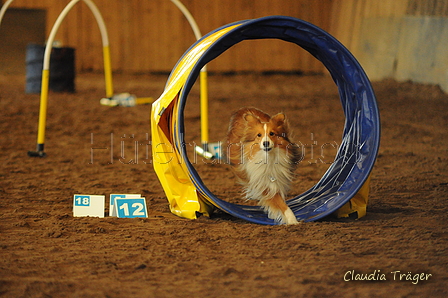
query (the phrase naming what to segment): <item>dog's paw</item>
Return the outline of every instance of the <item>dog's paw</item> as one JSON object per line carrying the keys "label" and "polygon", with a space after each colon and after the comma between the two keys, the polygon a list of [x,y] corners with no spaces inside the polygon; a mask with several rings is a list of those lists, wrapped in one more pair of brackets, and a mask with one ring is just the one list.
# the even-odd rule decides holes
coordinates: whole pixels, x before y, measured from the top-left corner
{"label": "dog's paw", "polygon": [[299,222],[290,208],[289,208],[285,211],[284,216],[284,222],[288,225],[294,224],[298,224],[301,222]]}

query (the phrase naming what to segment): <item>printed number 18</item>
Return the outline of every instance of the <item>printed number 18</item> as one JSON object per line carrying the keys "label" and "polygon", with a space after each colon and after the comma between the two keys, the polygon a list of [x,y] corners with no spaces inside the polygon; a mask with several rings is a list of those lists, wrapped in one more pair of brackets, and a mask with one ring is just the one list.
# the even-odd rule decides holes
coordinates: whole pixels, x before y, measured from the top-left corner
{"label": "printed number 18", "polygon": [[[146,214],[142,211],[144,208],[144,207],[142,203],[134,203],[130,206],[132,206],[132,208],[136,208],[132,214],[134,216],[143,216]],[[119,208],[123,210],[124,210],[124,212],[125,216],[129,216],[129,210],[128,203],[123,203]]]}
{"label": "printed number 18", "polygon": [[76,197],[76,205],[81,206],[89,206],[90,204],[90,198],[88,197]]}

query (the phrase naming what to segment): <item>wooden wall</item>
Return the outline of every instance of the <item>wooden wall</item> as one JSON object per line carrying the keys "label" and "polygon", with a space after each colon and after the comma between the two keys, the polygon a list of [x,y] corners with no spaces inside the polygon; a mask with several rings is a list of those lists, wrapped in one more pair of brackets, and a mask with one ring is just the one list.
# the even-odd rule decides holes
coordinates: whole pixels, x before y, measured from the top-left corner
{"label": "wooden wall", "polygon": [[[45,25],[46,15],[45,10],[38,10],[34,9],[30,10],[26,9],[20,9],[10,8],[3,18],[0,29],[0,73],[25,73],[26,48],[29,43],[44,43],[46,38],[45,33],[46,23]],[[22,38],[17,38],[19,36]]]}
{"label": "wooden wall", "polygon": [[437,84],[448,93],[448,0],[396,0],[392,1],[356,0],[335,0],[333,4],[332,21],[329,31],[344,44],[346,45],[359,61],[372,81],[387,78],[392,78],[402,81],[410,80],[421,83]]}
{"label": "wooden wall", "polygon": [[[445,66],[448,58],[446,31],[448,16],[448,0],[243,0],[181,0],[196,20],[203,34],[231,22],[271,15],[283,15],[296,17],[310,22],[329,32],[342,42],[361,63],[369,76],[374,79],[390,77],[402,80],[410,79],[424,82],[437,83],[448,91],[448,73]],[[117,72],[131,73],[152,72],[169,72],[181,56],[196,40],[186,19],[170,0],[93,0],[103,14],[110,37],[113,70]],[[323,65],[299,47],[279,40],[242,41],[208,64],[209,71],[225,72],[248,71],[301,71],[307,73],[324,73]],[[65,45],[76,47],[77,71],[103,71],[101,38],[95,19],[86,5],[81,0],[68,15],[56,37]],[[54,22],[69,0],[15,0],[11,7],[45,9],[47,13],[47,37]],[[419,63],[412,64],[416,59]]]}
{"label": "wooden wall", "polygon": [[406,16],[423,16],[448,17],[448,0],[387,0],[383,1],[371,0],[333,0],[330,29],[331,33],[357,56],[360,50],[359,43],[362,38],[361,33],[362,24],[366,19],[395,18],[400,18]]}
{"label": "wooden wall", "polygon": [[[94,0],[105,20],[111,42],[112,66],[115,71],[135,73],[142,72],[169,72],[181,56],[195,41],[193,31],[179,9],[170,0]],[[236,21],[271,15],[283,15],[297,17],[313,23],[327,30],[329,29],[332,0],[228,0],[224,1],[185,0],[181,1],[189,10],[198,24],[203,35],[223,25]],[[233,47],[209,64],[209,71],[293,71],[316,72],[322,71],[322,65],[301,48],[283,41],[245,41]],[[101,37],[94,18],[87,6],[81,2],[68,14],[56,37],[65,45],[77,48],[77,71],[100,71],[102,66]],[[69,1],[65,0],[15,0],[10,7],[35,8],[47,8],[47,37],[59,13]]]}
{"label": "wooden wall", "polygon": [[386,17],[401,16],[405,14],[406,12],[409,0],[389,0],[385,1],[365,0],[335,0],[332,7],[332,19],[330,32],[351,51],[356,56],[358,48],[362,23],[366,18],[377,17]]}

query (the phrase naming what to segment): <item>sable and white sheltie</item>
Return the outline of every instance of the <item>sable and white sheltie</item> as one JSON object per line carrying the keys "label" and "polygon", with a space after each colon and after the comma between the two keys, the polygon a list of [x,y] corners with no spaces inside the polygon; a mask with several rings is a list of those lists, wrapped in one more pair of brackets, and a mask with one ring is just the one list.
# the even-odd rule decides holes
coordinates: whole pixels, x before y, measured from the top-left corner
{"label": "sable and white sheltie", "polygon": [[298,148],[292,144],[288,137],[289,130],[287,120],[282,112],[271,117],[259,109],[246,107],[239,110],[232,115],[227,135],[227,158],[244,188],[244,192],[247,199],[258,200],[258,204],[267,212],[268,217],[284,224],[297,224],[298,222],[292,211],[287,205],[285,201],[288,192],[294,175],[294,171],[301,157]]}

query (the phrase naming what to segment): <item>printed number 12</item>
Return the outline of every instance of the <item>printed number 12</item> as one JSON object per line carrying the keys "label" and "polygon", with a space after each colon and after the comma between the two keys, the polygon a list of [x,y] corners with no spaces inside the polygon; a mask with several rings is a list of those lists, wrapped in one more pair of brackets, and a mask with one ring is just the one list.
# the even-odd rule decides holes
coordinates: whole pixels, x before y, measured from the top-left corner
{"label": "printed number 12", "polygon": [[[143,204],[141,203],[134,203],[133,205],[132,203],[132,208],[136,208],[133,213],[132,215],[135,216],[144,216],[144,212],[142,211],[144,208]],[[119,208],[123,210],[124,210],[124,212],[125,216],[129,216],[129,210],[128,203],[123,203]]]}

